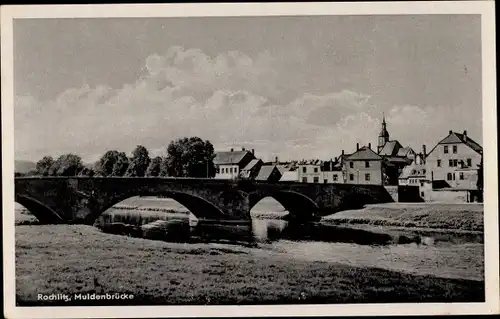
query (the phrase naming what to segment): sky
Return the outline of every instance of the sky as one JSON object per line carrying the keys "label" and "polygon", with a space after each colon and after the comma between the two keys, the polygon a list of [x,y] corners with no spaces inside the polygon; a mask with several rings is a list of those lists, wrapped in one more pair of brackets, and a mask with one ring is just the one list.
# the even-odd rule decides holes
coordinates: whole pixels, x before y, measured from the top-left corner
{"label": "sky", "polygon": [[348,153],[354,151],[357,143],[375,146],[384,113],[391,138],[418,151],[426,144],[428,151],[451,130],[459,132],[467,130],[470,137],[482,145],[481,52],[480,15],[380,15],[375,16],[203,17],[177,18],[18,19],[14,21],[15,159],[36,161],[46,155],[56,157],[65,153],[78,153],[86,163],[96,161],[105,151],[114,149],[130,153],[138,144],[147,147],[153,156],[164,155],[171,140],[187,136],[197,136],[211,141],[217,151],[242,148],[253,149],[261,159],[329,159],[338,156],[343,149]]}

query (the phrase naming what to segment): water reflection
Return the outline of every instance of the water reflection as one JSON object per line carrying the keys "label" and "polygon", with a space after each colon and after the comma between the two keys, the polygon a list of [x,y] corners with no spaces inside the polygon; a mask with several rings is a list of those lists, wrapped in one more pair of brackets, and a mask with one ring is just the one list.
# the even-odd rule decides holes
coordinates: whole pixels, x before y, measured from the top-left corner
{"label": "water reflection", "polygon": [[[282,239],[300,241],[304,240],[311,241],[336,242],[354,243],[368,245],[383,245],[392,243],[394,240],[393,236],[383,233],[377,233],[364,230],[319,223],[301,223],[291,222],[284,220],[262,219],[254,219],[252,222],[252,232],[254,240],[258,242],[270,242]],[[414,238],[408,238],[407,241],[411,242],[415,240]]]}

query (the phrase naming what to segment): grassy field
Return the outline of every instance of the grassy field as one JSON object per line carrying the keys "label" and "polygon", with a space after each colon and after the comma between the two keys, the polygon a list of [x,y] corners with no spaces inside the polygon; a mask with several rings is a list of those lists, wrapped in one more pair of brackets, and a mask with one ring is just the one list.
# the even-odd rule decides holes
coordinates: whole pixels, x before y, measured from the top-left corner
{"label": "grassy field", "polygon": [[344,211],[331,215],[323,217],[321,221],[336,224],[340,224],[384,226],[415,228],[423,228],[453,230],[483,232],[483,216],[484,208],[482,204],[448,204],[426,203],[391,203],[389,204],[383,204],[369,205],[363,209]]}
{"label": "grassy field", "polygon": [[[330,252],[321,247],[315,256],[311,247],[297,246],[295,242],[288,246],[283,242],[255,248],[218,244],[190,244],[170,243],[101,233],[95,227],[74,225],[16,226],[16,285],[17,301],[19,305],[41,305],[36,300],[36,294],[45,293],[124,292],[132,293],[136,298],[126,304],[242,304],[301,303],[421,302],[484,301],[484,281],[440,278],[422,272],[418,275],[372,267],[391,263],[388,259],[395,257],[396,251],[376,251],[383,248],[372,247],[372,252],[357,251],[357,245],[345,245],[338,249],[330,244]],[[450,251],[449,256],[433,251],[427,251],[424,263],[431,267],[438,260],[461,257],[462,253]],[[400,260],[401,254],[408,254],[408,249],[400,249],[398,259],[408,266],[422,261]],[[373,254],[371,264],[355,261]],[[345,260],[323,258],[339,256],[352,262],[346,264]],[[476,246],[470,253],[481,254]],[[467,256],[474,261],[480,255]],[[86,304],[98,305],[97,300]],[[440,265],[436,264],[436,268],[442,268],[443,260]]]}

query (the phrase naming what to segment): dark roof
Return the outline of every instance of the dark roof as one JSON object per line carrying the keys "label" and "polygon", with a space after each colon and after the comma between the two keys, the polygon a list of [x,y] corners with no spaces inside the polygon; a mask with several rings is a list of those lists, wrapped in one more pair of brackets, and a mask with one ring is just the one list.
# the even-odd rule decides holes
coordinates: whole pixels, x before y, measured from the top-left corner
{"label": "dark roof", "polygon": [[217,152],[213,162],[216,166],[217,165],[241,164],[240,163],[247,154],[253,155],[251,152],[247,151],[228,151],[224,152]]}
{"label": "dark roof", "polygon": [[257,177],[256,176],[256,180],[268,180],[271,175],[275,169],[277,170],[281,178],[281,174],[278,169],[274,165],[272,166],[265,165],[261,167]]}
{"label": "dark roof", "polygon": [[387,141],[384,145],[382,149],[379,153],[379,155],[384,156],[392,156],[397,155],[398,151],[402,148],[402,145],[396,140],[392,140],[394,141]]}
{"label": "dark roof", "polygon": [[483,150],[481,146],[476,142],[469,137],[463,134],[454,132],[452,132],[449,134],[436,145],[428,154],[431,154],[437,146],[437,145],[444,144],[452,144],[463,143],[465,144],[475,151],[481,154],[482,154]]}
{"label": "dark roof", "polygon": [[412,160],[404,157],[391,156],[387,156],[383,158],[388,162],[395,164],[409,164],[413,161]]}
{"label": "dark roof", "polygon": [[248,169],[248,171],[252,169],[260,162],[262,161],[259,159],[253,159],[241,170],[243,171],[247,171]]}
{"label": "dark roof", "polygon": [[460,140],[474,150],[479,153],[482,153],[483,149],[480,145],[469,137],[463,134],[458,133],[454,133]]}
{"label": "dark roof", "polygon": [[369,148],[365,146],[363,146],[357,151],[347,157],[347,160],[380,160],[383,158],[377,154],[372,150]]}

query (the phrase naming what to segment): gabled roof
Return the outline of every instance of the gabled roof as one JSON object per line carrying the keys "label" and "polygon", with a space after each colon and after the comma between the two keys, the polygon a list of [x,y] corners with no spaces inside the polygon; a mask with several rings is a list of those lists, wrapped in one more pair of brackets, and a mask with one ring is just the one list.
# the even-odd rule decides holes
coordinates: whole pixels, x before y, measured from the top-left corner
{"label": "gabled roof", "polygon": [[239,164],[247,154],[253,155],[251,152],[247,151],[229,151],[224,152],[217,152],[213,161],[215,165],[222,165]]}
{"label": "gabled roof", "polygon": [[411,147],[402,147],[404,148],[400,148],[397,152],[396,156],[406,157],[411,152],[415,153]]}
{"label": "gabled roof", "polygon": [[458,133],[454,133],[461,141],[474,150],[479,153],[482,153],[483,149],[480,145],[469,137],[463,134]]}
{"label": "gabled roof", "polygon": [[481,146],[476,142],[469,137],[463,134],[450,131],[450,133],[443,139],[439,142],[437,144],[427,155],[431,154],[438,145],[449,144],[453,144],[462,143],[468,146],[475,151],[481,154],[482,154],[483,150]]}
{"label": "gabled roof", "polygon": [[425,165],[420,164],[420,165],[414,164],[416,165],[409,165],[404,167],[399,177],[401,179],[405,179],[411,177],[420,176],[425,176],[426,174],[426,170]]}
{"label": "gabled roof", "polygon": [[284,172],[280,179],[280,181],[296,181],[298,180],[298,176],[297,171],[288,171]]}
{"label": "gabled roof", "polygon": [[377,154],[372,150],[369,148],[365,146],[363,146],[357,151],[347,157],[347,160],[380,160],[383,158]]}
{"label": "gabled roof", "polygon": [[275,165],[271,166],[265,165],[261,167],[257,177],[256,176],[256,180],[268,180],[274,170],[277,170],[281,178],[281,174]]}
{"label": "gabled roof", "polygon": [[249,171],[253,169],[260,161],[261,163],[261,159],[253,159],[241,170],[244,171]]}
{"label": "gabled roof", "polygon": [[380,152],[379,151],[379,155],[384,156],[393,156],[397,155],[398,151],[402,148],[402,145],[397,140],[393,140],[391,141],[387,141]]}

